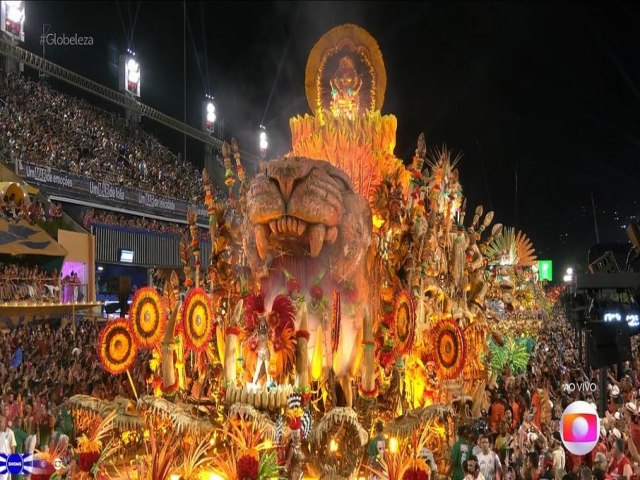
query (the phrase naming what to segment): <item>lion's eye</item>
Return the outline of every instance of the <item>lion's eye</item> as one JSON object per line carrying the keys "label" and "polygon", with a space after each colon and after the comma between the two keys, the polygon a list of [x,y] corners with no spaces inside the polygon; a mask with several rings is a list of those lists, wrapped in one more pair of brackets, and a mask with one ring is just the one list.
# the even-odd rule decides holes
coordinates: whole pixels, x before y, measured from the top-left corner
{"label": "lion's eye", "polygon": [[350,186],[342,177],[338,176],[330,175],[331,178],[335,181],[343,186],[346,190],[350,190],[351,187]]}

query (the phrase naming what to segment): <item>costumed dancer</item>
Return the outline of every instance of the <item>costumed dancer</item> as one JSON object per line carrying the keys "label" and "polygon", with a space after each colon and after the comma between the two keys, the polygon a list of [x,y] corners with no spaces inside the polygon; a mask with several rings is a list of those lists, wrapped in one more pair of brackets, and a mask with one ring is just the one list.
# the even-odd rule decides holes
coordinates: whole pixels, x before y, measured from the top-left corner
{"label": "costumed dancer", "polygon": [[[384,457],[384,453],[386,448],[386,440],[383,434],[384,430],[384,424],[380,421],[378,421],[375,426],[376,435],[370,439],[367,448],[368,462],[369,468],[383,472],[384,468],[381,461]],[[378,476],[372,473],[369,478],[369,480],[379,480]]]}

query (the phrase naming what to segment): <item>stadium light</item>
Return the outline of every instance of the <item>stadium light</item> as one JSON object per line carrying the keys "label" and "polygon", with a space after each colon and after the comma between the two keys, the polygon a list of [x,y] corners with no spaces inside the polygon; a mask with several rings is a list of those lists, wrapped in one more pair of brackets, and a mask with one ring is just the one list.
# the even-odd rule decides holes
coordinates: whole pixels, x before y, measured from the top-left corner
{"label": "stadium light", "polygon": [[261,125],[260,128],[261,130],[259,134],[259,141],[260,153],[263,158],[266,156],[266,152],[268,147],[268,139],[265,127]]}
{"label": "stadium light", "polygon": [[126,92],[136,97],[140,97],[141,85],[141,68],[139,63],[135,58],[135,53],[130,50],[128,50],[126,55],[121,55],[121,89]]}
{"label": "stadium light", "polygon": [[1,20],[0,30],[6,33],[13,38],[24,42],[25,1],[2,1],[0,7],[0,22]]}
{"label": "stadium light", "polygon": [[568,267],[565,272],[565,274],[563,277],[563,281],[566,283],[570,283],[573,281],[574,277],[574,268],[572,267]]}
{"label": "stadium light", "polygon": [[217,118],[216,112],[215,105],[212,97],[206,96],[204,102],[204,128],[208,133],[213,134],[214,132],[214,125]]}

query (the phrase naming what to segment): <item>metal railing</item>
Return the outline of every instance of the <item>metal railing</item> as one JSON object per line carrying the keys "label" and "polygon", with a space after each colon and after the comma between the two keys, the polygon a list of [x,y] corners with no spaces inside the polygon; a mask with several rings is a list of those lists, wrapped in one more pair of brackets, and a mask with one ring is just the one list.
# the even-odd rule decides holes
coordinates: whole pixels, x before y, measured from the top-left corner
{"label": "metal railing", "polygon": [[6,279],[2,280],[4,288],[0,297],[0,305],[13,305],[26,303],[29,304],[61,304],[84,303],[89,302],[88,291],[88,284],[62,284],[60,279],[43,279],[21,278],[14,278],[10,280]]}

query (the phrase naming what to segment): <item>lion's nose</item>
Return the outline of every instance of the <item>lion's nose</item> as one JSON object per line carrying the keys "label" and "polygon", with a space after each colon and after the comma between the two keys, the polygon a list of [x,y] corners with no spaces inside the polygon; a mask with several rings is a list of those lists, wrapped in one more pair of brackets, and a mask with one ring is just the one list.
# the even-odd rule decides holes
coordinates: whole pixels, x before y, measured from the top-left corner
{"label": "lion's nose", "polygon": [[295,174],[294,168],[290,166],[284,166],[284,168],[279,168],[274,170],[270,172],[269,177],[278,184],[281,194],[286,204],[289,199],[293,190],[297,177]]}
{"label": "lion's nose", "polygon": [[271,178],[277,182],[279,186],[281,194],[285,202],[288,202],[294,186],[294,179],[288,178],[275,178],[272,176]]}

